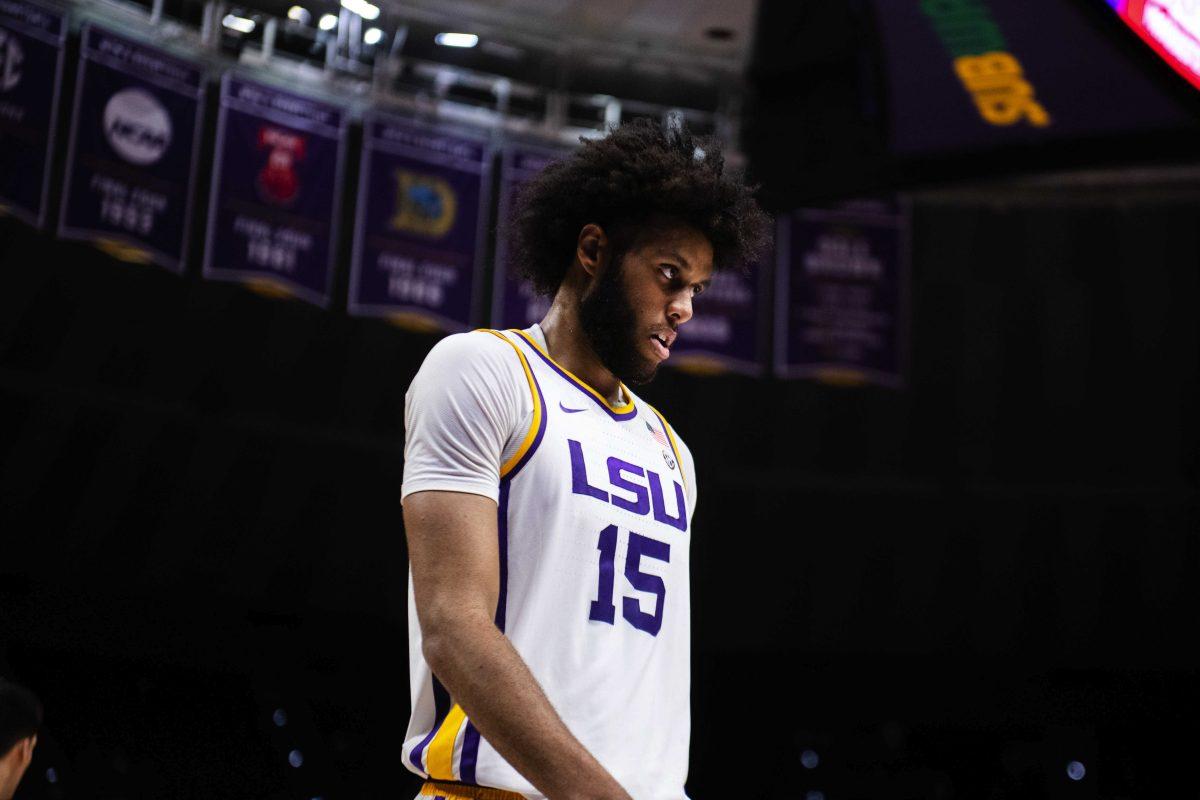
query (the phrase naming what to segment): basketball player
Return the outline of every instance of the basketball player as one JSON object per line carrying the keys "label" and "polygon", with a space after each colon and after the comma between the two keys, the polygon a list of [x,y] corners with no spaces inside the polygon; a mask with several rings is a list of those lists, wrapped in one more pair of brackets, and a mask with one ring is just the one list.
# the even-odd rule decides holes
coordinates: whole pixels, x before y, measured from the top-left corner
{"label": "basketball player", "polygon": [[745,263],[760,248],[770,223],[739,179],[724,170],[719,147],[695,141],[683,130],[645,123],[625,125],[548,168],[525,189],[513,220],[519,262],[536,288],[554,299],[542,323],[521,331],[479,331],[445,337],[429,354],[407,393],[403,500],[411,569],[409,616],[412,714],[402,755],[406,767],[427,778],[421,795],[478,800],[515,798],[676,800],[683,798],[688,763],[690,682],[688,554],[697,487],[690,451],[662,415],[628,389],[652,379],[716,268]]}

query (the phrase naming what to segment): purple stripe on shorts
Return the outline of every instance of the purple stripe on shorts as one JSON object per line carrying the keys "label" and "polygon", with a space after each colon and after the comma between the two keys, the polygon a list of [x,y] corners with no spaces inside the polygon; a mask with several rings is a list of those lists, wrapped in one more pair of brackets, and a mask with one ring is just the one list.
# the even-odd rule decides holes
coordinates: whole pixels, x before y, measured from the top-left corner
{"label": "purple stripe on shorts", "polygon": [[465,783],[476,784],[476,766],[480,741],[480,734],[473,724],[468,719],[464,736],[462,752],[460,760],[460,780]]}
{"label": "purple stripe on shorts", "polygon": [[427,774],[422,761],[423,754],[448,714],[451,705],[449,695],[436,676],[431,675],[435,702],[435,716],[433,725],[426,736],[410,753],[410,762],[421,774]]}

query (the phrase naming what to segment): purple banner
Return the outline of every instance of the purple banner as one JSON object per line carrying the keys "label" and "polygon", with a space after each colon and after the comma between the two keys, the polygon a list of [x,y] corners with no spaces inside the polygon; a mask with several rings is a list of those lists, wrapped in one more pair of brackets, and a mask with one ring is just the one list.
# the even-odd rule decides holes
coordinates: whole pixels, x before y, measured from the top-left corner
{"label": "purple banner", "polygon": [[693,318],[680,327],[667,364],[695,372],[720,372],[729,370],[757,376],[763,374],[766,360],[762,302],[769,292],[770,269],[762,264],[753,264],[745,275],[734,269],[714,273],[711,285],[693,301]]}
{"label": "purple banner", "polygon": [[152,262],[181,273],[190,235],[191,207],[202,113],[203,73],[200,67],[151,46],[90,24],[83,30],[75,105],[69,140],[62,216],[58,233],[63,238],[89,240],[128,260]]}
{"label": "purple banner", "polygon": [[499,204],[491,324],[498,328],[526,328],[541,320],[549,309],[552,298],[537,295],[530,282],[521,277],[511,260],[507,226],[508,218],[520,189],[550,163],[567,155],[566,151],[527,145],[511,145],[502,152]]}
{"label": "purple banner", "polygon": [[53,152],[67,27],[64,13],[19,0],[0,0],[0,210],[40,228],[45,226],[50,174],[50,157]]}
{"label": "purple banner", "polygon": [[339,106],[227,74],[222,80],[214,178],[211,192],[203,274],[210,279],[237,281],[273,289],[326,308],[333,280],[348,113]]}
{"label": "purple banner", "polygon": [[776,326],[775,349],[776,371],[781,377],[814,378],[833,383],[873,383],[893,387],[902,386],[907,332],[907,215],[873,206],[840,210],[801,210],[780,218],[776,278]]}
{"label": "purple banner", "polygon": [[364,138],[348,306],[351,314],[383,317],[413,327],[458,331],[470,328],[477,321],[482,258],[485,248],[485,228],[491,153],[485,141],[375,112],[364,119]]}

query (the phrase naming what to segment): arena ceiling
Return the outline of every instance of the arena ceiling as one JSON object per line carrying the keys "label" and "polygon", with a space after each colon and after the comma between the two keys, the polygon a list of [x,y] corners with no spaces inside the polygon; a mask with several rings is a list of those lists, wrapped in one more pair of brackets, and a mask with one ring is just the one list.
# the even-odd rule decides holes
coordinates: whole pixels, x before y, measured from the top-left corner
{"label": "arena ceiling", "polygon": [[[690,108],[711,112],[722,106],[722,99],[738,94],[751,55],[759,0],[456,0],[372,0],[382,11],[370,24],[384,29],[392,52],[405,58],[445,64],[511,79],[521,83],[578,94],[597,93],[653,104]],[[340,10],[337,0],[236,0],[227,7],[285,18],[293,5],[304,7],[312,21]],[[474,33],[480,37],[478,46],[467,51],[435,46],[434,35],[443,31]]]}
{"label": "arena ceiling", "polygon": [[741,73],[748,58],[758,2],[754,0],[552,0],[407,0],[402,3],[392,1],[386,7],[401,17],[408,16],[439,24],[464,26],[481,35],[489,33],[498,39],[583,54],[590,57],[626,60],[642,57],[665,61],[674,65]]}

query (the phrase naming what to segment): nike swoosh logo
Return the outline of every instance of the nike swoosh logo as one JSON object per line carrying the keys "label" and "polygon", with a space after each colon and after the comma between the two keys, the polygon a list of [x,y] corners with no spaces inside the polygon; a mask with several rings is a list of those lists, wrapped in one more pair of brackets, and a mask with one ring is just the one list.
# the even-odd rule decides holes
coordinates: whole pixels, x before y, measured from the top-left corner
{"label": "nike swoosh logo", "polygon": [[586,408],[571,408],[567,407],[560,401],[559,405],[562,410],[567,413],[576,413],[581,412],[586,410]]}

